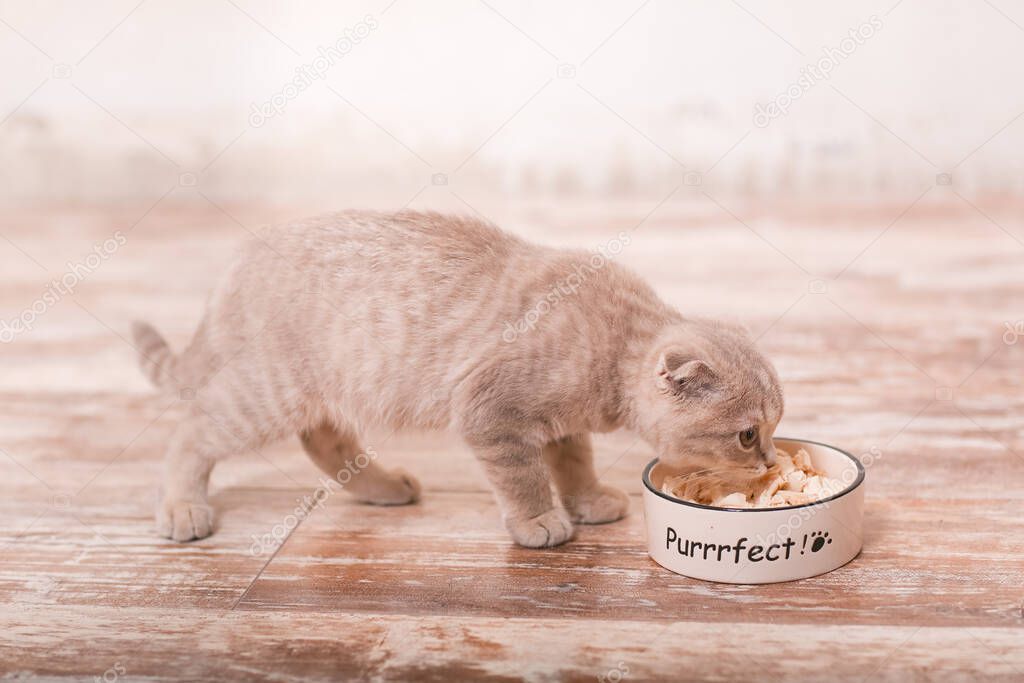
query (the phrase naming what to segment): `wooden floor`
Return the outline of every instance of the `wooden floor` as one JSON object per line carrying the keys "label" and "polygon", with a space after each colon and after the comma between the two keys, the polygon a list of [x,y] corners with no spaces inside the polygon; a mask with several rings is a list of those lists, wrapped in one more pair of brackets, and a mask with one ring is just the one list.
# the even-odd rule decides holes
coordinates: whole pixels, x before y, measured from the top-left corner
{"label": "wooden floor", "polygon": [[336,493],[306,516],[301,498],[314,493],[318,475],[294,439],[222,464],[213,476],[219,528],[211,538],[183,546],[155,537],[151,516],[162,449],[182,408],[181,401],[155,396],[140,378],[126,333],[131,318],[151,319],[180,348],[197,320],[206,294],[233,247],[262,224],[304,212],[176,204],[172,196],[147,214],[148,206],[7,211],[0,227],[0,319],[9,320],[42,296],[46,286],[118,229],[127,242],[38,318],[33,329],[0,348],[0,675],[44,678],[192,680],[606,680],[693,679],[1024,680],[1024,338],[1009,333],[1024,316],[1024,224],[1022,206],[976,202],[988,217],[954,197],[903,212],[911,201],[870,208],[768,208],[691,198],[665,205],[638,226],[657,201],[562,208],[488,205],[487,214],[515,231],[549,243],[596,246],[626,230],[632,241],[620,256],[686,312],[733,317],[747,322],[778,366],[788,397],[781,435],[818,439],[870,456],[863,553],[851,564],[821,578],[768,586],[719,585],[672,575],[647,558],[640,505],[640,470],[653,453],[627,433],[598,439],[601,476],[632,494],[632,514],[618,524],[579,528],[575,541],[554,550],[526,550],[510,544],[482,476],[467,450],[450,436],[431,434],[370,435],[383,463],[407,466],[426,489],[421,504],[403,508],[362,507]]}

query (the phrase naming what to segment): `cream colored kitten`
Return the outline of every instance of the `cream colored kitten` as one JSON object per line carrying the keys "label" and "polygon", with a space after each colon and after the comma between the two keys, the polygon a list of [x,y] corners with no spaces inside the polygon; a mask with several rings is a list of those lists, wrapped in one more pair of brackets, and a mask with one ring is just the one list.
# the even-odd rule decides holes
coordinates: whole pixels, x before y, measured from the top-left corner
{"label": "cream colored kitten", "polygon": [[[347,212],[290,224],[246,246],[214,292],[191,345],[177,357],[151,326],[136,322],[134,332],[143,371],[158,385],[192,399],[188,413],[168,445],[158,523],[160,533],[181,542],[211,534],[214,516],[207,500],[208,479],[215,461],[296,431],[316,465],[333,477],[362,450],[358,435],[368,426],[454,428],[474,451],[490,480],[512,539],[528,547],[556,546],[572,537],[572,523],[604,523],[621,518],[629,508],[626,494],[597,481],[589,434],[627,427],[646,439],[670,466],[752,468],[774,461],[771,437],[784,408],[777,374],[742,330],[715,322],[687,319],[661,301],[635,274],[586,252],[557,250],[533,245],[474,219],[413,212],[394,214]],[[364,456],[365,465],[343,487],[363,502],[404,505],[419,498],[420,485],[405,471],[386,469]],[[552,499],[552,480],[560,497]]]}

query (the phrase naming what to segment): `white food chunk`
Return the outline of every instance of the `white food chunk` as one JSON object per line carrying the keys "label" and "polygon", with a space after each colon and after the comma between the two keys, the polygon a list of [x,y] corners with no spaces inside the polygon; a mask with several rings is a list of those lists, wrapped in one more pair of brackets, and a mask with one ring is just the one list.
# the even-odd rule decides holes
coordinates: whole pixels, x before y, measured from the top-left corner
{"label": "white food chunk", "polygon": [[807,471],[813,469],[809,456],[805,450],[801,448],[795,455],[793,458],[794,463],[797,468]]}
{"label": "white food chunk", "polygon": [[812,502],[818,499],[816,495],[804,492],[786,491],[780,491],[778,495],[782,497],[786,505],[800,505]]}
{"label": "white food chunk", "polygon": [[822,477],[822,490],[819,497],[827,497],[835,495],[841,492],[844,488],[841,482],[832,478]]}
{"label": "white food chunk", "polygon": [[800,470],[794,470],[785,476],[785,484],[784,489],[792,491],[802,491],[805,484],[808,478],[804,472]]}
{"label": "white food chunk", "polygon": [[751,506],[747,499],[746,495],[740,492],[735,492],[722,497],[714,502],[715,507],[724,507],[747,508],[751,507]]}
{"label": "white food chunk", "polygon": [[822,478],[816,474],[807,478],[803,488],[803,492],[816,495],[820,493],[822,489]]}

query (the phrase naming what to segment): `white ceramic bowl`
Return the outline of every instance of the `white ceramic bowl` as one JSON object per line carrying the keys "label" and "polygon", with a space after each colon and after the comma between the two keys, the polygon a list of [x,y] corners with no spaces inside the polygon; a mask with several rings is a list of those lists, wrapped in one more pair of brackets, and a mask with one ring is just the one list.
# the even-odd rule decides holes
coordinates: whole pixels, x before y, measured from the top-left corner
{"label": "white ceramic bowl", "polygon": [[661,492],[660,487],[665,474],[657,459],[648,464],[643,473],[645,514],[650,557],[664,567],[685,576],[719,582],[745,584],[773,583],[810,577],[831,571],[851,561],[862,549],[862,525],[865,471],[860,462],[846,451],[805,439],[775,439],[777,446],[792,454],[802,447],[807,451],[815,468],[846,485],[840,493],[810,504],[764,509],[724,509],[680,501]]}

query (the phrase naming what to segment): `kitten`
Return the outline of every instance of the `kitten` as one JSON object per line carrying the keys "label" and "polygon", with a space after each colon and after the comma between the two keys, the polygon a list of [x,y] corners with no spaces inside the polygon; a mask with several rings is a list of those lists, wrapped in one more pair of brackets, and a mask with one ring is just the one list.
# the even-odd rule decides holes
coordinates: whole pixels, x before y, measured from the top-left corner
{"label": "kitten", "polygon": [[362,502],[392,505],[415,502],[421,493],[416,479],[400,469],[385,469],[365,454],[359,436],[366,426],[454,428],[473,450],[490,480],[510,536],[524,547],[554,546],[571,538],[574,523],[609,523],[627,514],[628,496],[597,480],[589,434],[628,427],[647,440],[670,467],[732,466],[749,469],[774,462],[772,434],[784,408],[777,374],[743,330],[721,323],[685,318],[660,300],[638,276],[592,253],[538,247],[475,219],[406,211],[396,214],[344,212],[286,225],[245,247],[213,293],[191,344],[177,357],[151,325],[134,323],[142,370],[157,385],[194,399],[168,445],[157,521],[160,534],[181,542],[210,535],[214,517],[206,498],[209,474],[218,459],[297,431],[311,459],[331,477],[348,468],[344,488]]}

